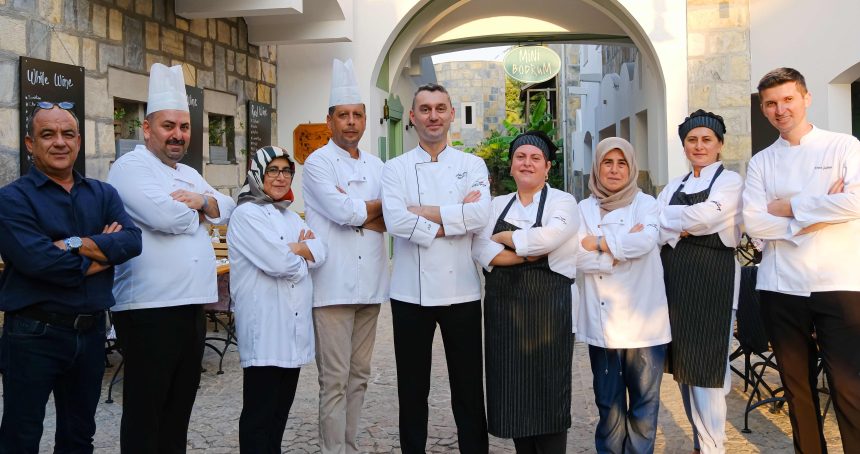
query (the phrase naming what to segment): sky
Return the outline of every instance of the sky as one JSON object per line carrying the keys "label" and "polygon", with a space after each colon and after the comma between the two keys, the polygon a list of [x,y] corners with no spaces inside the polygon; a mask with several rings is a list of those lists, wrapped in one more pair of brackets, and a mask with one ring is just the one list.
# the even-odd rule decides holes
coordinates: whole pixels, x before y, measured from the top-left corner
{"label": "sky", "polygon": [[496,47],[491,47],[467,50],[435,55],[431,57],[434,64],[456,61],[502,61],[505,53],[511,46],[498,46]]}

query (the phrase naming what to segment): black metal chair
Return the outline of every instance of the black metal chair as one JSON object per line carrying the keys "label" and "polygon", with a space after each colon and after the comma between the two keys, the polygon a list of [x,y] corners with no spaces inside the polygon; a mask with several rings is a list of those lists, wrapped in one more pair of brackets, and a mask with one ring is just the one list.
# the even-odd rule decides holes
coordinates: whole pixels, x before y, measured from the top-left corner
{"label": "black metal chair", "polygon": [[[219,357],[219,366],[217,374],[223,374],[223,360],[230,345],[238,346],[235,329],[235,323],[232,308],[232,301],[230,297],[229,278],[229,272],[218,275],[218,291],[219,301],[204,306],[204,310],[207,318],[214,326],[213,333],[220,333],[222,329],[225,336],[207,336],[205,339],[205,346],[213,350]],[[223,343],[223,347],[216,346],[216,343]]]}
{"label": "black metal chair", "polygon": [[112,368],[113,366],[109,359],[109,355],[114,352],[119,354],[121,356],[121,360],[112,374],[105,403],[113,403],[112,395],[112,391],[115,384],[123,379],[118,375],[122,371],[124,364],[124,358],[122,355],[122,351],[118,344],[113,327],[112,312],[108,310],[107,315],[109,325],[106,338],[105,359],[106,368]]}
{"label": "black metal chair", "polygon": [[773,387],[764,379],[768,368],[776,370],[776,364],[773,352],[770,349],[768,340],[760,310],[759,292],[755,289],[757,272],[757,266],[743,266],[741,273],[741,280],[737,316],[737,331],[735,335],[741,346],[731,355],[731,359],[744,356],[744,368],[743,372],[732,366],[732,370],[744,380],[744,391],[750,389],[749,396],[745,410],[743,433],[751,433],[748,425],[749,413],[760,406],[770,404],[770,412],[779,412],[785,402],[783,386]]}

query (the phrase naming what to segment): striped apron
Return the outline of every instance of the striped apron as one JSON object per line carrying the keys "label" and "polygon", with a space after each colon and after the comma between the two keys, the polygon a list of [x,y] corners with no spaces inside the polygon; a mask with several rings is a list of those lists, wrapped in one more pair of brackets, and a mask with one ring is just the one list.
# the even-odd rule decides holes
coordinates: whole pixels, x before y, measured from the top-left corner
{"label": "striped apron", "polygon": [[[666,371],[672,374],[677,382],[694,386],[709,388],[723,388],[730,336],[734,286],[735,267],[734,248],[725,246],[717,233],[707,235],[682,237],[673,249],[670,245],[664,245],[661,251],[672,338],[667,355]],[[670,200],[669,205],[690,205],[705,202],[715,181],[724,169],[719,166],[707,189],[694,194],[686,194],[681,191],[691,174],[687,175]]]}
{"label": "striped apron", "polygon": [[[502,438],[518,438],[566,431],[571,425],[571,369],[573,346],[571,311],[571,279],[551,270],[547,258],[507,267],[497,266],[486,275],[484,308],[488,430],[490,434]],[[519,228],[503,220],[517,197],[513,197],[498,219],[493,233],[518,230]],[[546,185],[541,194],[535,227],[540,227],[547,193]]]}

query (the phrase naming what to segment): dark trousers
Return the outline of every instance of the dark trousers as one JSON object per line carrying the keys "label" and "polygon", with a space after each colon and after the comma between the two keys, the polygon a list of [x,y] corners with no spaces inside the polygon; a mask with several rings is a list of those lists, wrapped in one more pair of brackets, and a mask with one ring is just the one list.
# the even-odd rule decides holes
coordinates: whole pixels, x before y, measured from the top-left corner
{"label": "dark trousers", "polygon": [[243,406],[239,422],[239,430],[240,452],[247,454],[280,454],[282,441],[288,417],[296,392],[300,372],[300,368],[285,368],[270,366],[248,367],[243,369]]}
{"label": "dark trousers", "polygon": [[426,448],[431,365],[433,340],[437,323],[440,328],[444,344],[450,383],[452,408],[458,431],[458,444],[461,453],[488,453],[488,437],[483,395],[481,302],[477,301],[438,307],[424,307],[391,299],[396,366],[398,381],[399,416],[401,449],[404,454],[424,453]]}
{"label": "dark trousers", "polygon": [[564,454],[566,450],[567,438],[567,431],[563,432],[518,438],[513,439],[517,454]]}
{"label": "dark trousers", "polygon": [[660,391],[667,348],[666,344],[648,347],[625,349],[608,349],[589,345],[589,351],[596,405],[599,411],[599,419],[595,433],[596,450],[600,453],[618,454],[622,453],[633,454],[653,453],[658,419]]}
{"label": "dark trousers", "polygon": [[94,448],[92,442],[96,427],[94,416],[99,399],[104,371],[105,325],[103,313],[99,315],[95,326],[87,331],[80,332],[72,328],[61,327],[8,313],[5,319],[0,347],[0,370],[3,374],[3,414],[0,426],[0,453],[38,453],[48,399],[53,391],[56,409],[55,453],[92,453]]}
{"label": "dark trousers", "polygon": [[816,359],[820,356],[827,376],[844,450],[848,453],[860,452],[860,292],[837,291],[812,293],[809,297],[794,296],[775,292],[761,291],[761,310],[775,355],[789,408],[795,451],[799,453],[827,453],[823,431],[817,385],[818,368]]}
{"label": "dark trousers", "polygon": [[122,453],[185,453],[188,426],[200,379],[205,333],[205,324],[202,305],[186,305],[173,307],[131,310],[116,312],[113,317],[117,333],[117,338],[124,359],[123,410],[120,433],[121,449]]}

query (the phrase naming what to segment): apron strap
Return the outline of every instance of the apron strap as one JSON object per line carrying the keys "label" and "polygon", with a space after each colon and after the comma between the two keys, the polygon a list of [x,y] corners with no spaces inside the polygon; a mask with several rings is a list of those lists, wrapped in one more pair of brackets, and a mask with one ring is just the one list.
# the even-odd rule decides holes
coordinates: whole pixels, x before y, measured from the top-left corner
{"label": "apron strap", "polygon": [[[543,213],[548,192],[548,186],[545,184],[541,192],[536,221],[533,227],[542,227],[542,217]],[[504,219],[512,206],[517,197],[516,194],[511,199],[504,209],[500,214],[496,221]]]}
{"label": "apron strap", "polygon": [[[708,192],[710,192],[715,181],[722,172],[724,170],[724,166],[721,164],[716,171],[708,187]],[[692,174],[690,171],[684,178],[679,186],[674,193],[678,193],[682,191],[687,181]]]}

